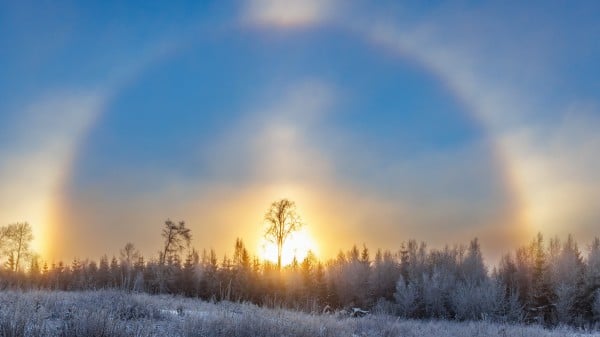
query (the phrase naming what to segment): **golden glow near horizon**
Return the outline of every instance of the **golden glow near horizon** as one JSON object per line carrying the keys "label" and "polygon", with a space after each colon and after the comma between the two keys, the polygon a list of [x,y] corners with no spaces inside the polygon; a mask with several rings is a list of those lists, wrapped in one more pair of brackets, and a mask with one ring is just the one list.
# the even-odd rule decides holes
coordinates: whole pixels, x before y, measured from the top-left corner
{"label": "golden glow near horizon", "polygon": [[16,138],[9,148],[5,149],[0,148],[0,154],[5,162],[10,164],[10,170],[0,166],[0,204],[4,207],[0,212],[0,225],[6,225],[17,222],[28,222],[31,226],[34,238],[31,244],[31,250],[45,258],[54,250],[53,237],[56,225],[53,219],[57,201],[61,196],[61,191],[64,181],[69,179],[70,168],[81,140],[86,134],[100,112],[105,100],[104,94],[94,91],[79,90],[75,91],[55,92],[49,95],[40,96],[25,105],[19,114],[23,120],[10,127],[16,130],[15,135],[25,135]]}
{"label": "golden glow near horizon", "polygon": [[[318,249],[314,239],[310,235],[305,226],[298,231],[290,235],[284,244],[282,254],[282,265],[285,266],[290,265],[295,257],[299,264],[307,255],[309,250],[318,257]],[[277,263],[277,245],[263,238],[259,242],[258,250],[260,259],[268,261],[273,263]]]}

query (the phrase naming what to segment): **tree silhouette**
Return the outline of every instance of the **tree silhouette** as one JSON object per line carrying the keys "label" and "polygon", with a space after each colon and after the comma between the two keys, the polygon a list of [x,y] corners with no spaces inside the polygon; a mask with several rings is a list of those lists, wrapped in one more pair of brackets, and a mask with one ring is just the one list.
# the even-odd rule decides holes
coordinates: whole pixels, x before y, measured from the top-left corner
{"label": "tree silhouette", "polygon": [[173,254],[181,252],[185,247],[189,246],[191,239],[191,230],[185,227],[185,222],[181,221],[176,224],[172,220],[168,220],[164,222],[164,227],[162,231],[162,235],[164,239],[164,246],[163,250],[160,254],[160,264],[164,265],[167,258]]}
{"label": "tree silhouette", "polygon": [[303,225],[299,216],[296,211],[295,202],[286,199],[282,199],[272,203],[269,209],[266,213],[264,219],[268,226],[264,237],[269,241],[277,245],[277,266],[278,270],[281,270],[281,259],[283,247],[285,242],[293,232],[298,231]]}

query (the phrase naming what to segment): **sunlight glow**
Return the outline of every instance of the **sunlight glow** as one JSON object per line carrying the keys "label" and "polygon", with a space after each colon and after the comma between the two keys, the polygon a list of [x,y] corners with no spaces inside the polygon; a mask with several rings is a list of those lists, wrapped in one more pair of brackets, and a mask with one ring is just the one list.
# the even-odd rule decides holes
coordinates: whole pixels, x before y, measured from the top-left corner
{"label": "sunlight glow", "polygon": [[[282,265],[284,266],[291,265],[295,256],[299,264],[307,255],[308,251],[312,251],[314,255],[318,255],[317,246],[315,242],[306,229],[307,228],[303,228],[295,233],[291,234],[284,244],[282,255]],[[260,242],[258,251],[260,252],[260,258],[273,263],[277,263],[277,245],[263,238]]]}

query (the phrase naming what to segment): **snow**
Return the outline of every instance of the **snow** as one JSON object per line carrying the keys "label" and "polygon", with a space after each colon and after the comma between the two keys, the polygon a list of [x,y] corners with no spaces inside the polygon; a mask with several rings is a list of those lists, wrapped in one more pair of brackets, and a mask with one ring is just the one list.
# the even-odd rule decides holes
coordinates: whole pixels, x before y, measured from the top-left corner
{"label": "snow", "polygon": [[198,300],[173,296],[129,293],[113,291],[63,292],[19,292],[5,291],[0,293],[0,335],[5,336],[157,336],[171,337],[190,336],[319,336],[327,337],[348,336],[364,337],[369,336],[475,336],[508,337],[512,336],[555,337],[561,336],[576,337],[600,336],[600,331],[578,331],[565,327],[550,330],[534,325],[515,325],[494,323],[482,321],[474,322],[426,321],[410,320],[373,313],[361,317],[309,314],[290,310],[261,308],[255,305],[226,302],[211,303]]}

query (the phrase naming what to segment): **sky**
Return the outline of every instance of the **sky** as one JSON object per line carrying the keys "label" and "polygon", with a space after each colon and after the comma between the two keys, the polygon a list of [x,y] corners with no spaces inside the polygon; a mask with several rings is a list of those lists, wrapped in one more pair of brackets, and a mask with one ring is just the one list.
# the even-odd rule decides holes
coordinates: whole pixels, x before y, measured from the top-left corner
{"label": "sky", "polygon": [[597,1],[459,2],[428,1],[416,3],[325,0],[254,0],[246,1],[145,2],[79,1],[52,2],[6,1],[0,5],[0,224],[28,221],[35,236],[33,248],[47,260],[81,258],[115,254],[129,241],[151,258],[161,247],[160,229],[166,219],[187,221],[196,248],[213,248],[220,254],[232,251],[236,237],[242,238],[252,253],[265,256],[264,214],[272,202],[284,197],[293,200],[306,225],[296,242],[315,251],[324,260],[355,244],[397,251],[408,238],[426,242],[432,247],[465,243],[478,236],[487,260],[491,262],[542,232],[547,237],[573,235],[583,246],[600,234],[600,44],[600,5]]}

